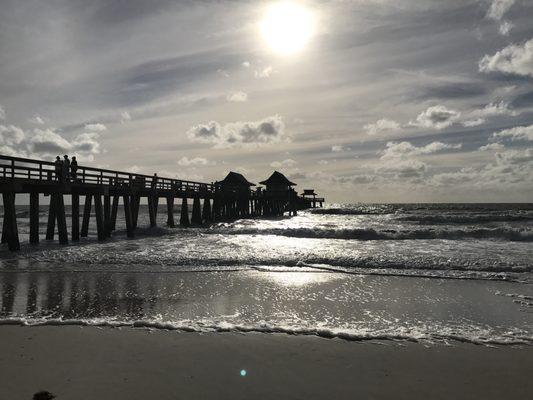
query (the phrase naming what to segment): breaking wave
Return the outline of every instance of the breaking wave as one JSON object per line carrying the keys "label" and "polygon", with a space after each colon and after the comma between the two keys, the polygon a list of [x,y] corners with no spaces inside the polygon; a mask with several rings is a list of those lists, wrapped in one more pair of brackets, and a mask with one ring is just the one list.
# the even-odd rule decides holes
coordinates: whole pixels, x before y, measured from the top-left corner
{"label": "breaking wave", "polygon": [[527,242],[533,241],[533,229],[525,228],[511,228],[501,227],[499,228],[484,228],[443,230],[435,229],[395,230],[379,230],[371,228],[345,229],[296,228],[268,228],[264,229],[252,228],[239,228],[224,230],[214,230],[207,233],[212,233],[232,235],[271,235],[302,238],[331,239],[358,240],[364,241],[377,240],[424,240],[441,239],[446,240],[483,239],[502,240],[506,241]]}
{"label": "breaking wave", "polygon": [[121,321],[103,318],[89,319],[42,319],[20,318],[10,318],[0,319],[0,325],[35,326],[87,326],[119,328],[123,327],[168,330],[186,332],[248,333],[255,332],[267,334],[280,333],[292,335],[315,336],[331,339],[336,338],[351,341],[384,340],[397,341],[406,341],[428,343],[439,343],[458,342],[485,345],[533,345],[533,337],[521,331],[511,331],[503,334],[488,332],[485,329],[471,332],[458,332],[452,329],[442,329],[438,327],[434,332],[418,327],[409,328],[403,327],[398,327],[392,331],[374,331],[367,329],[338,329],[323,327],[299,327],[272,324],[265,322],[247,325],[230,323],[225,321],[170,321],[148,320]]}

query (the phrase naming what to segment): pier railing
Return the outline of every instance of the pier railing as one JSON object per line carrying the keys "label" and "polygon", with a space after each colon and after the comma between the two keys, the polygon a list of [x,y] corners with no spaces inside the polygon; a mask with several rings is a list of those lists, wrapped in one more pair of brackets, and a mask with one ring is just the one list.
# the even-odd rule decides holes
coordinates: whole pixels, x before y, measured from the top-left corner
{"label": "pier railing", "polygon": [[5,181],[10,179],[25,180],[37,183],[65,183],[89,185],[104,185],[116,187],[127,186],[142,189],[174,190],[179,191],[212,193],[215,189],[215,185],[206,183],[148,175],[90,167],[79,165],[75,177],[70,172],[65,176],[61,173],[56,173],[56,166],[54,162],[45,161],[0,155],[0,179]]}

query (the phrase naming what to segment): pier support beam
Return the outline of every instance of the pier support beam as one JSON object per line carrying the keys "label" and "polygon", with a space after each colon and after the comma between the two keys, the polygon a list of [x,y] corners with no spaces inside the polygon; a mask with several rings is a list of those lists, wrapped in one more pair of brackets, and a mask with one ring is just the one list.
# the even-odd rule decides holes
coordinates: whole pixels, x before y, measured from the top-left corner
{"label": "pier support beam", "polygon": [[167,226],[172,228],[175,227],[174,216],[174,197],[169,195],[166,199],[167,205]]}
{"label": "pier support beam", "polygon": [[189,219],[188,208],[187,199],[185,196],[182,201],[181,211],[180,218],[180,225],[183,226],[189,226],[190,224]]}
{"label": "pier support beam", "polygon": [[72,230],[71,237],[72,241],[79,241],[80,236],[79,215],[80,214],[79,209],[79,194],[72,194],[72,221],[71,232]]}
{"label": "pier support beam", "polygon": [[118,195],[114,195],[112,204],[111,215],[110,230],[113,231],[116,229],[116,222],[120,196]]}
{"label": "pier support beam", "polygon": [[104,199],[104,222],[105,236],[110,238],[111,234],[111,198],[109,194],[103,195]]}
{"label": "pier support beam", "polygon": [[59,193],[51,196],[55,196],[56,208],[57,223],[59,239],[59,244],[68,244],[68,237],[66,220],[66,216],[64,202],[63,194]]}
{"label": "pier support beam", "polygon": [[88,230],[91,211],[92,205],[92,196],[93,195],[89,194],[85,196],[84,210],[83,215],[81,234],[81,237],[87,237],[88,235]]}
{"label": "pier support beam", "polygon": [[193,207],[192,214],[191,223],[195,225],[201,225],[202,223],[201,211],[200,198],[196,196],[193,200]]}
{"label": "pier support beam", "polygon": [[203,221],[207,222],[211,222],[212,220],[211,203],[209,198],[205,198],[204,200],[202,213],[202,217]]}
{"label": "pier support beam", "polygon": [[133,196],[131,197],[127,195],[123,195],[123,199],[125,216],[127,233],[127,237],[129,238],[133,238],[134,236],[134,230],[135,228],[133,223],[132,208],[132,203],[136,200],[133,200]]}
{"label": "pier support beam", "polygon": [[104,217],[102,205],[102,199],[101,195],[94,195],[95,210],[97,227],[97,233],[98,241],[104,241],[106,237],[105,229],[104,224]]}
{"label": "pier support beam", "polygon": [[15,193],[7,192],[9,193],[3,193],[4,221],[2,235],[3,239],[7,242],[9,251],[18,251],[20,248],[20,244],[19,240],[17,222],[16,218],[15,199]]}
{"label": "pier support beam", "polygon": [[32,192],[30,195],[30,237],[29,239],[31,244],[39,244],[39,193]]}
{"label": "pier support beam", "polygon": [[56,203],[54,195],[51,195],[50,198],[49,208],[48,219],[47,225],[46,240],[53,240],[54,238],[55,231],[56,213]]}
{"label": "pier support beam", "polygon": [[150,195],[147,197],[148,203],[149,214],[150,220],[150,227],[156,227],[157,225],[157,217],[158,199],[159,199],[157,195]]}
{"label": "pier support beam", "polygon": [[68,244],[68,235],[67,230],[65,209],[63,197],[63,194],[59,193],[55,193],[50,196],[50,200],[48,220],[46,238],[48,240],[54,240],[56,221],[57,219],[57,224],[59,239],[60,244]]}
{"label": "pier support beam", "polygon": [[134,195],[130,197],[130,203],[132,218],[132,224],[134,230],[137,227],[139,210],[140,204],[140,196],[138,195]]}

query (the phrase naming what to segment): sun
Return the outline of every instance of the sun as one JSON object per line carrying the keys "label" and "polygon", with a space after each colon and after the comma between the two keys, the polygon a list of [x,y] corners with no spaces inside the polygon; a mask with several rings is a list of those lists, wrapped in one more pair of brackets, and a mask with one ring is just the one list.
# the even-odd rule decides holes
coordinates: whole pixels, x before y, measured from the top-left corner
{"label": "sun", "polygon": [[295,2],[287,1],[283,1],[272,4],[267,8],[265,14],[260,23],[260,32],[262,37],[271,49],[278,54],[289,55],[296,53],[302,50],[313,36],[315,28],[314,16],[312,12],[302,5]]}

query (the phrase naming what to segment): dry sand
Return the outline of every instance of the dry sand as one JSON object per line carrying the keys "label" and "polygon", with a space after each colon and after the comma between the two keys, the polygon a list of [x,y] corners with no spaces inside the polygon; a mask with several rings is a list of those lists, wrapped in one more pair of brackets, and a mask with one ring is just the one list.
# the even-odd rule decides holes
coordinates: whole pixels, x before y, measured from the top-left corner
{"label": "dry sand", "polygon": [[[417,343],[349,342],[343,340],[273,334],[191,333],[125,328],[120,329],[70,326],[54,327],[1,326],[0,331],[0,400],[31,399],[34,392],[45,390],[55,393],[58,400],[69,399],[287,399],[518,399],[533,398],[533,347],[506,347],[492,348],[467,344],[426,346]],[[239,372],[244,369],[248,373],[243,377]]]}

